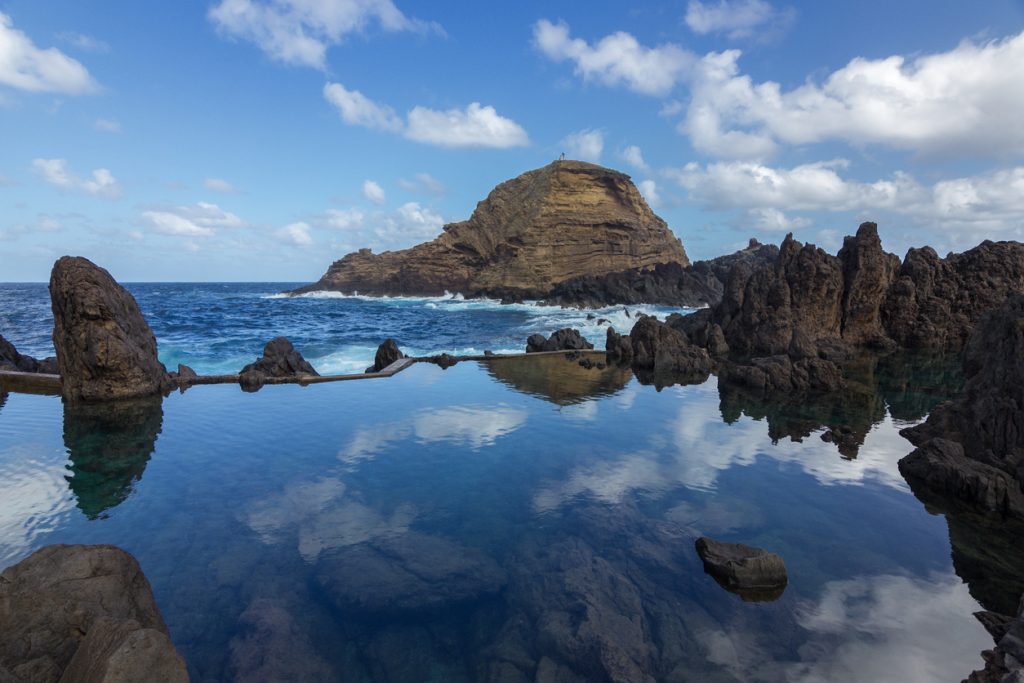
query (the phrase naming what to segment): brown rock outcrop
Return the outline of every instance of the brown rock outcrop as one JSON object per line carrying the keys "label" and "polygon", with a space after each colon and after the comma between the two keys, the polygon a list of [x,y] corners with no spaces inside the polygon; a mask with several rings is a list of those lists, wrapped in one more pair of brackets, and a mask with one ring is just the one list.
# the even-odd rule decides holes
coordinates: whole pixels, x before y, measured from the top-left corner
{"label": "brown rock outcrop", "polygon": [[54,319],[53,340],[62,381],[62,394],[66,401],[94,401],[151,395],[163,392],[171,387],[166,368],[158,361],[155,337],[142,315],[133,296],[116,282],[108,272],[84,258],[64,256],[56,262],[51,273],[49,288]]}
{"label": "brown rock outcrop", "polygon": [[389,338],[380,344],[376,352],[375,357],[374,364],[366,369],[368,373],[377,373],[384,369],[396,361],[405,357],[394,340]]}
{"label": "brown rock outcrop", "polygon": [[529,353],[565,350],[584,350],[593,349],[593,344],[584,339],[578,330],[570,328],[564,328],[552,333],[547,339],[541,334],[533,334],[527,339],[526,352]]}
{"label": "brown rock outcrop", "polygon": [[114,546],[51,545],[41,549],[0,574],[0,679],[47,681],[67,680],[100,681],[188,681],[185,665],[175,651],[147,581],[134,557]]}
{"label": "brown rock outcrop", "polygon": [[1024,517],[1024,295],[1015,295],[985,316],[972,335],[964,354],[965,387],[960,397],[935,409],[924,424],[900,432],[919,447],[899,462],[900,471],[909,482],[956,498],[989,512]]}
{"label": "brown rock outcrop", "polygon": [[19,372],[56,374],[59,372],[55,357],[49,357],[41,360],[19,353],[12,343],[0,335],[0,370]]}
{"label": "brown rock outcrop", "polygon": [[239,383],[245,391],[255,391],[262,387],[267,377],[288,377],[319,376],[318,372],[304,358],[286,337],[276,337],[265,345],[262,356],[254,362],[243,367],[239,373]]}
{"label": "brown rock outcrop", "polygon": [[476,208],[469,220],[444,226],[444,233],[432,241],[405,250],[373,254],[368,248],[349,254],[332,264],[325,275],[317,282],[295,292],[326,290],[374,295],[441,295],[446,291],[473,296],[489,295],[505,298],[544,297],[560,282],[583,276],[598,275],[635,268],[648,269],[659,263],[689,264],[683,245],[651,210],[626,174],[584,162],[558,161],[500,184]]}

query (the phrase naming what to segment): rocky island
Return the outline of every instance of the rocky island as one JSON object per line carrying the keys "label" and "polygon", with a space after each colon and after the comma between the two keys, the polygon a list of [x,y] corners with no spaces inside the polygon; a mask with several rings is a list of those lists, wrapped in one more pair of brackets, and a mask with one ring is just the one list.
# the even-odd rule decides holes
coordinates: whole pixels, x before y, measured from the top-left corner
{"label": "rocky island", "polygon": [[448,224],[436,239],[405,250],[375,254],[365,248],[334,262],[319,281],[293,292],[330,291],[376,295],[442,295],[446,292],[511,299],[542,298],[553,292],[558,284],[577,278],[602,275],[633,269],[649,270],[659,264],[690,265],[682,243],[652,211],[627,174],[585,162],[557,161],[497,185],[466,221]]}

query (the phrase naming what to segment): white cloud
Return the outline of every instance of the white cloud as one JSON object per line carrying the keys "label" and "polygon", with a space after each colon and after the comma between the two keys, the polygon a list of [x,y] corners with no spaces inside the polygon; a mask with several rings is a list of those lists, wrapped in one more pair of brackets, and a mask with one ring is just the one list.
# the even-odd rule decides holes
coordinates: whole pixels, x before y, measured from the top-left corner
{"label": "white cloud", "polygon": [[180,206],[169,209],[149,210],[142,212],[142,221],[156,232],[169,235],[207,237],[215,234],[216,229],[241,227],[245,224],[237,215],[225,211],[215,204],[202,202],[192,205]]}
{"label": "white cloud", "polygon": [[355,208],[345,209],[346,210],[332,209],[326,211],[323,217],[323,223],[332,228],[343,230],[347,230],[363,226],[365,215],[361,210]]}
{"label": "white cloud", "polygon": [[647,179],[640,182],[638,185],[639,190],[646,200],[651,206],[656,206],[660,204],[660,199],[655,180]]}
{"label": "white cloud", "polygon": [[84,66],[55,48],[39,49],[26,34],[14,28],[13,19],[0,11],[0,84],[31,92],[49,92],[73,95],[95,92],[99,87]]}
{"label": "white cloud", "polygon": [[599,162],[603,150],[604,142],[603,131],[594,129],[584,129],[570,134],[559,143],[568,153],[568,158],[589,161],[595,163]]}
{"label": "white cloud", "polygon": [[414,107],[408,114],[408,123],[405,135],[412,140],[445,147],[476,147],[507,148],[526,145],[530,142],[526,131],[513,120],[498,115],[494,107],[472,102],[464,109],[455,108],[443,111],[432,110],[421,106]]}
{"label": "white cloud", "polygon": [[703,35],[710,33],[725,33],[731,40],[752,37],[756,30],[763,31],[770,30],[774,27],[783,27],[791,22],[794,17],[793,10],[780,11],[764,0],[720,0],[706,3],[699,0],[690,0],[685,17],[685,22],[693,32]]}
{"label": "white cloud", "polygon": [[360,91],[348,90],[340,83],[329,83],[324,86],[323,93],[328,102],[335,106],[346,123],[385,131],[400,132],[405,127],[402,119],[388,106],[378,104],[367,98]]}
{"label": "white cloud", "polygon": [[381,205],[385,203],[386,199],[386,194],[382,187],[376,182],[372,180],[365,180],[362,186],[362,191],[365,198],[376,204]]}
{"label": "white cloud", "polygon": [[680,128],[699,151],[718,156],[759,159],[772,153],[779,143],[803,145],[838,139],[855,145],[874,144],[925,154],[1008,156],[1024,154],[1024,129],[1016,122],[1024,106],[1024,33],[979,45],[968,41],[947,52],[908,59],[900,55],[874,60],[857,57],[819,83],[810,82],[786,92],[776,81],[757,83],[739,71],[737,50],[706,54],[694,72],[691,102]]}
{"label": "white cloud", "polygon": [[230,194],[238,193],[239,191],[233,184],[226,180],[219,178],[206,178],[203,184],[206,189],[213,191]]}
{"label": "white cloud", "polygon": [[397,181],[400,187],[408,191],[438,195],[443,195],[446,189],[444,184],[427,173],[417,173],[414,179],[410,180],[402,178]]}
{"label": "white cloud", "polygon": [[90,178],[82,178],[68,169],[66,159],[43,159],[39,158],[32,161],[32,170],[50,184],[61,189],[70,190],[82,190],[93,195],[113,199],[119,198],[123,193],[123,188],[109,170],[102,168],[93,170]]}
{"label": "white cloud", "polygon": [[313,67],[322,70],[326,68],[325,57],[328,46],[340,43],[346,35],[361,32],[371,23],[376,23],[383,31],[394,32],[404,31],[445,33],[438,24],[407,17],[389,0],[274,0],[268,3],[257,0],[222,0],[209,10],[208,16],[219,30],[229,36],[253,42],[271,58],[287,64]]}
{"label": "white cloud", "polygon": [[693,53],[669,42],[650,49],[642,45],[630,34],[620,31],[602,38],[592,46],[582,39],[570,37],[569,27],[565,22],[553,23],[543,18],[535,24],[533,33],[534,45],[548,58],[557,62],[568,60],[574,64],[575,73],[587,81],[596,81],[608,86],[623,85],[636,92],[647,95],[665,95],[684,79],[697,59]]}
{"label": "white cloud", "polygon": [[94,123],[94,127],[96,130],[104,132],[117,133],[121,132],[121,125],[118,121],[109,119],[99,118]]}
{"label": "white cloud", "polygon": [[110,46],[105,42],[85,34],[74,32],[60,32],[56,37],[63,42],[81,50],[94,53],[106,53],[110,51]]}
{"label": "white cloud", "polygon": [[377,217],[375,233],[378,238],[390,244],[412,244],[436,237],[440,232],[444,222],[440,214],[427,207],[422,207],[418,202],[408,202],[393,212]]}
{"label": "white cloud", "polygon": [[648,171],[649,167],[642,155],[641,149],[635,145],[631,145],[624,148],[620,154],[620,158],[628,164],[641,171]]}
{"label": "white cloud", "polygon": [[29,234],[48,233],[57,232],[63,229],[63,224],[58,218],[41,212],[33,223],[20,223],[0,231],[0,241],[10,241],[18,238],[23,235]]}
{"label": "white cloud", "polygon": [[298,246],[308,246],[314,243],[310,231],[310,225],[304,222],[296,222],[288,225],[277,231],[277,236],[287,240]]}
{"label": "white cloud", "polygon": [[524,129],[512,120],[499,115],[493,107],[473,102],[463,109],[456,108],[440,111],[418,106],[409,111],[404,121],[391,107],[374,102],[358,91],[349,90],[339,83],[327,83],[322,91],[326,100],[337,108],[343,120],[349,124],[398,133],[411,140],[444,147],[477,147],[506,148],[526,145],[530,141]]}
{"label": "white cloud", "polygon": [[754,162],[714,162],[703,167],[694,163],[669,173],[692,199],[713,210],[745,210],[747,218],[763,229],[786,231],[810,225],[808,219],[786,215],[793,211],[888,211],[911,218],[918,223],[960,235],[966,241],[975,241],[982,237],[1024,237],[1024,167],[1014,167],[972,176],[941,180],[930,186],[923,185],[906,173],[896,171],[891,178],[865,182],[846,179],[838,173],[848,167],[848,161],[839,159],[796,166],[791,169],[775,168]]}

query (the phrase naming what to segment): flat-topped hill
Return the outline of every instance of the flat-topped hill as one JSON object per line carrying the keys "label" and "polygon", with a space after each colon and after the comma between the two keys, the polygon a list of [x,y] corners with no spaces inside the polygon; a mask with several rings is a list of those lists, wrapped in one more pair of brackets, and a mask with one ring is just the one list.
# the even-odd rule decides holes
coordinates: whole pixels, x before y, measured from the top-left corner
{"label": "flat-topped hill", "polygon": [[295,292],[326,290],[373,295],[440,295],[447,292],[460,292],[468,296],[543,297],[562,281],[589,275],[599,275],[636,268],[650,268],[659,263],[689,264],[684,248],[662,219],[654,214],[628,175],[587,162],[557,161],[497,185],[477,206],[469,220],[445,225],[438,238],[405,250],[375,254],[364,248],[333,263],[321,280]]}

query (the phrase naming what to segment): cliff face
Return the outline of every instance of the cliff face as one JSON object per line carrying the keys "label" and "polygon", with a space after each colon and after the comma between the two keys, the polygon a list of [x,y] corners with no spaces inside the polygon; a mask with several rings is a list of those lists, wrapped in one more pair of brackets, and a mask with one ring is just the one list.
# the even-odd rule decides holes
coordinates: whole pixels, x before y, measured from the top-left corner
{"label": "cliff face", "polygon": [[447,291],[473,295],[543,297],[557,284],[570,279],[668,263],[688,265],[687,253],[663,220],[654,214],[627,175],[592,164],[574,161],[558,161],[498,185],[485,200],[479,203],[469,220],[444,226],[444,233],[432,241],[406,250],[376,254],[364,248],[333,263],[321,280],[295,292],[327,290],[374,295],[420,294],[440,295]]}

